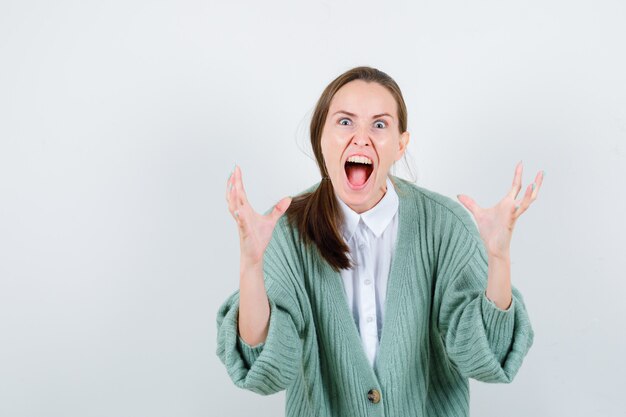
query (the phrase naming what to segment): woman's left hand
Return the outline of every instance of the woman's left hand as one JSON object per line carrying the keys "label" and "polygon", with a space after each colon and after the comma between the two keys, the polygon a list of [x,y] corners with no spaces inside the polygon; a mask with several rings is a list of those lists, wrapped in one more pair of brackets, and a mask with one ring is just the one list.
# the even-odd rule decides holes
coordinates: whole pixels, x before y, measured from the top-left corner
{"label": "woman's left hand", "polygon": [[456,197],[472,214],[476,220],[479,232],[482,238],[489,256],[505,258],[509,256],[512,233],[516,221],[528,208],[532,202],[536,200],[538,193],[543,181],[544,174],[542,170],[536,175],[534,183],[528,186],[521,201],[515,200],[521,189],[521,180],[523,168],[521,160],[516,166],[512,188],[502,200],[491,208],[483,208],[477,205],[475,201],[467,195],[460,194]]}

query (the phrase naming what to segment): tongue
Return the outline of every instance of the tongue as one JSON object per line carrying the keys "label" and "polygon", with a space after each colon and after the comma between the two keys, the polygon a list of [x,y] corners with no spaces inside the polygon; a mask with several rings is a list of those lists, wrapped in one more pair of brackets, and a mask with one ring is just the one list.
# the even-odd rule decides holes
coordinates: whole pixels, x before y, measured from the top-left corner
{"label": "tongue", "polygon": [[357,187],[362,185],[366,182],[368,178],[367,171],[365,165],[359,164],[348,164],[346,171],[348,180],[350,184]]}

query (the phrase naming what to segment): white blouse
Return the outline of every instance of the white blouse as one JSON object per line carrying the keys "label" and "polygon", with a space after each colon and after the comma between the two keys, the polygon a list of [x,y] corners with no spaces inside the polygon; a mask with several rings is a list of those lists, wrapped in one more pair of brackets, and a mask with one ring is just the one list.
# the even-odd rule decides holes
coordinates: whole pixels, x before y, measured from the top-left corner
{"label": "white blouse", "polygon": [[388,278],[397,235],[398,219],[397,213],[399,204],[398,197],[391,181],[387,177],[387,191],[378,204],[362,214],[358,214],[338,198],[345,219],[342,231],[345,240],[350,248],[350,255],[356,262],[356,266],[351,269],[341,271],[347,301],[360,334],[364,350],[373,368],[378,349],[382,328]]}

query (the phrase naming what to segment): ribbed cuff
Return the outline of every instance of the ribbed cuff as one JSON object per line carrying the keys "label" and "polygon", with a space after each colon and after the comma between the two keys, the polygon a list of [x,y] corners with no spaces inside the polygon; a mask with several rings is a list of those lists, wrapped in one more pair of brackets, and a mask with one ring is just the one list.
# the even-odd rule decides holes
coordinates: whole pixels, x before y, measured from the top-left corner
{"label": "ribbed cuff", "polygon": [[[253,346],[244,341],[241,337],[237,327],[237,347],[245,365],[249,369],[256,360],[261,353],[269,336],[269,332],[272,328],[272,319],[275,314],[272,314],[275,307],[271,300],[268,300],[270,308],[270,315],[268,335],[266,337],[265,341]],[[239,304],[237,304],[236,322],[238,325]]]}
{"label": "ribbed cuff", "polygon": [[243,340],[238,333],[238,339],[237,346],[244,362],[247,368],[250,368],[262,351],[265,344],[265,342],[262,342],[254,346],[250,345]]}
{"label": "ribbed cuff", "polygon": [[286,312],[278,308],[273,300],[269,297],[270,315],[267,335],[265,341],[253,346],[250,345],[243,340],[239,334],[237,336],[237,346],[245,365],[249,370],[252,366],[265,350],[270,350],[263,355],[268,361],[278,361],[279,363],[283,361],[293,362],[297,357],[301,341],[298,337],[292,320]]}
{"label": "ribbed cuff", "polygon": [[515,321],[515,310],[516,304],[515,297],[512,297],[512,302],[508,309],[504,310],[500,308],[486,296],[486,292],[483,292],[481,306],[483,320],[485,327],[487,339],[492,350],[495,355],[501,363],[511,347]]}

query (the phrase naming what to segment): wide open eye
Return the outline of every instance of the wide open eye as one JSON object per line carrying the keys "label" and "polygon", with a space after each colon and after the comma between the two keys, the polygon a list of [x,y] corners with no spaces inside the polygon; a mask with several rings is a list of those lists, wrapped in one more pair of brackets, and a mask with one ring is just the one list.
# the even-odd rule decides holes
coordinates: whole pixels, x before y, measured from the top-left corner
{"label": "wide open eye", "polygon": [[339,119],[338,123],[341,125],[346,125],[348,124],[343,124],[342,121],[350,121],[350,119],[346,118],[342,118],[340,119]]}
{"label": "wide open eye", "polygon": [[385,128],[387,126],[385,122],[381,120],[379,120],[375,122],[375,125],[382,125],[381,129],[382,128]]}

